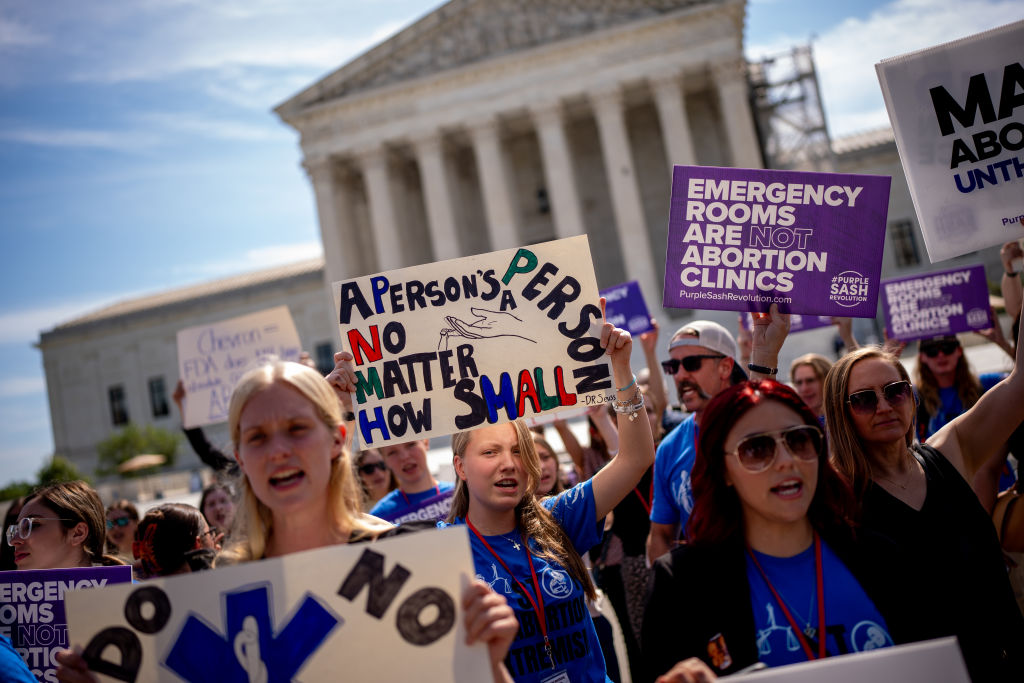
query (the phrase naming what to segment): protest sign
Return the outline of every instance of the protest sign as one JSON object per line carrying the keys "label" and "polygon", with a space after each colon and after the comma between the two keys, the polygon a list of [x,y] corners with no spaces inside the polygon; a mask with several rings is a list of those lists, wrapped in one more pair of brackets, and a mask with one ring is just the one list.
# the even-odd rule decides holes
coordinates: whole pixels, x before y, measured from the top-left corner
{"label": "protest sign", "polygon": [[935,262],[1024,236],[1024,128],[1024,65],[1021,47],[1024,43],[1024,20],[989,31],[877,63],[876,69],[930,260]]}
{"label": "protest sign", "polygon": [[903,341],[919,339],[989,328],[993,326],[990,309],[988,287],[983,265],[967,267],[884,280],[882,284],[885,324],[890,336]]}
{"label": "protest sign", "polygon": [[707,167],[678,166],[674,167],[663,302],[666,307],[766,312],[774,302],[785,313],[865,317],[875,316],[891,177]]}
{"label": "protest sign", "polygon": [[956,638],[950,637],[904,645],[881,648],[756,671],[751,673],[728,676],[729,683],[819,683],[824,680],[830,683],[862,683],[866,681],[877,683],[971,683]]}
{"label": "protest sign", "polygon": [[0,633],[10,639],[15,649],[41,683],[56,681],[57,664],[53,655],[69,646],[65,608],[65,595],[70,590],[92,589],[108,585],[131,583],[131,566],[113,566],[64,569],[0,571]]}
{"label": "protest sign", "polygon": [[610,368],[600,342],[601,311],[587,236],[578,237],[419,266],[333,283],[343,345],[353,353],[357,385],[353,400],[358,438],[363,447],[380,447],[535,415],[568,406],[597,404],[615,400]]}
{"label": "protest sign", "polygon": [[142,584],[68,593],[67,610],[71,643],[83,647],[85,659],[102,680],[179,681],[222,683],[230,681],[333,681],[390,681],[428,679],[472,683],[490,679],[489,659],[484,644],[468,647],[461,605],[462,589],[474,575],[466,526],[401,535],[369,544],[340,545],[199,573],[152,580]]}
{"label": "protest sign", "polygon": [[229,399],[237,380],[247,371],[256,366],[267,356],[276,356],[282,360],[297,361],[301,353],[301,343],[287,306],[282,306],[222,321],[183,329],[177,335],[179,374],[186,391],[183,409],[183,425],[187,428],[226,421]]}
{"label": "protest sign", "polygon": [[[830,326],[834,324],[832,316],[815,316],[795,314],[791,314],[790,319],[790,334]],[[743,325],[744,329],[752,329],[752,319],[750,314],[746,314],[743,319]]]}
{"label": "protest sign", "polygon": [[634,337],[653,330],[648,312],[639,283],[635,280],[600,291],[600,295],[606,298],[606,317],[607,321],[619,328],[626,329]]}

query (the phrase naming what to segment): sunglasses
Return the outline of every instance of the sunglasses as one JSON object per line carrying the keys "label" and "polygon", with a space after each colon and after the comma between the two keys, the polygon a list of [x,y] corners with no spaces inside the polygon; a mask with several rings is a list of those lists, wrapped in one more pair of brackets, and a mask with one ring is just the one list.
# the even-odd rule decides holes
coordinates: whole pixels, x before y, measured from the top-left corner
{"label": "sunglasses", "polygon": [[810,425],[799,425],[785,429],[752,435],[744,438],[737,444],[736,451],[725,455],[735,455],[743,468],[751,472],[761,472],[772,466],[777,456],[779,443],[783,443],[791,455],[797,459],[807,461],[817,460],[822,452],[823,434],[818,427]]}
{"label": "sunglasses", "polygon": [[704,359],[717,358],[725,358],[724,355],[697,354],[688,356],[681,359],[672,359],[660,362],[664,372],[669,375],[674,375],[678,373],[680,366],[688,372],[692,373],[698,371],[701,367]]}
{"label": "sunglasses", "polygon": [[113,529],[115,525],[119,527],[123,527],[127,526],[132,522],[131,518],[127,517],[120,517],[113,519],[106,519],[106,529]]}
{"label": "sunglasses", "polygon": [[212,538],[216,538],[216,536],[219,532],[218,528],[214,526],[210,526],[207,531],[201,533],[200,536],[201,537],[208,535]]}
{"label": "sunglasses", "polygon": [[930,358],[935,358],[940,352],[945,355],[950,355],[960,348],[959,342],[955,341],[944,341],[940,342],[934,342],[926,344],[922,344],[919,349],[920,353]]}
{"label": "sunglasses", "polygon": [[77,520],[58,518],[25,517],[18,522],[7,527],[6,532],[6,540],[9,545],[13,546],[13,542],[16,536],[23,540],[29,538],[35,526],[39,526],[39,521],[63,521],[72,522]]}
{"label": "sunglasses", "polygon": [[[866,389],[849,395],[847,400],[853,411],[862,414],[870,414],[875,412],[879,404],[879,394],[873,389]],[[891,407],[899,407],[910,396],[912,392],[910,383],[904,380],[900,380],[884,385],[881,390],[881,396]]]}
{"label": "sunglasses", "polygon": [[358,466],[358,471],[362,474],[369,476],[378,471],[385,471],[387,468],[383,462],[377,462],[373,463],[369,463]]}

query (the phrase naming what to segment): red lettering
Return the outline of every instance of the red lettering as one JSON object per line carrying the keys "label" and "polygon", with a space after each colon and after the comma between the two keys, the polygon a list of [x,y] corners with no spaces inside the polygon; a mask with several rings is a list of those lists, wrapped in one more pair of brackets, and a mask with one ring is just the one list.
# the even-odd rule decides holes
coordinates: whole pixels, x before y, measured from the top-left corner
{"label": "red lettering", "polygon": [[364,362],[361,354],[366,353],[366,362],[374,362],[382,359],[382,355],[378,327],[376,324],[369,327],[371,343],[367,342],[357,329],[353,329],[349,330],[348,335],[349,344],[356,365],[363,365]]}
{"label": "red lettering", "polygon": [[563,406],[569,406],[577,404],[577,397],[575,393],[571,394],[566,391],[564,384],[563,368],[560,366],[556,366],[554,372],[555,372],[556,386],[560,403]]}

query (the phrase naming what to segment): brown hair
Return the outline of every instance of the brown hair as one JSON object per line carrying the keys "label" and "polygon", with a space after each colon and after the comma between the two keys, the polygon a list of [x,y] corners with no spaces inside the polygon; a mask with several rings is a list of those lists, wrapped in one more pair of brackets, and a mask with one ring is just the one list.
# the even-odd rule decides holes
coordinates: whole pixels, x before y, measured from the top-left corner
{"label": "brown hair", "polygon": [[[355,457],[353,467],[355,471],[356,482],[358,480],[364,501],[369,501],[370,492],[366,487],[358,471],[367,455],[376,453],[383,460],[383,456],[379,450],[375,448],[370,448],[359,451]],[[393,471],[385,465],[385,470],[388,475],[388,487],[387,491],[390,492],[399,487]]]}
{"label": "brown hair", "polygon": [[[954,372],[954,386],[960,399],[964,411],[970,409],[978,400],[984,391],[979,378],[971,371],[966,357],[961,347],[961,352],[956,364]],[[918,360],[914,374],[914,384],[918,391],[921,402],[929,415],[934,415],[940,406],[939,387],[934,374],[928,366],[922,362],[919,354]]]}
{"label": "brown hair", "polygon": [[[878,359],[890,364],[896,369],[901,379],[910,382],[910,378],[905,368],[894,355],[876,346],[868,346],[856,350],[844,356],[834,364],[826,376],[823,388],[823,402],[828,440],[834,464],[849,480],[858,499],[862,498],[872,477],[871,461],[860,437],[857,432],[847,408],[850,376],[854,365],[862,360]],[[910,446],[914,439],[914,427],[912,422],[905,436],[906,446]]]}
{"label": "brown hair", "polygon": [[[531,433],[534,444],[542,447],[552,454],[556,461],[556,470],[555,483],[551,490],[539,495],[544,496],[555,495],[565,490],[561,478],[561,468],[557,463],[557,455],[555,450],[544,437],[531,430]],[[540,460],[538,453],[538,466]]]}
{"label": "brown hair", "polygon": [[813,353],[808,353],[794,359],[791,363],[789,373],[791,383],[794,379],[795,373],[798,368],[803,366],[807,366],[811,367],[819,382],[823,382],[832,365],[831,361],[819,354]]}
{"label": "brown hair", "polygon": [[[320,418],[333,434],[343,424],[339,402],[331,386],[317,371],[299,363],[274,360],[252,369],[241,377],[232,394],[229,405],[229,429],[236,454],[240,443],[240,418],[244,407],[253,396],[277,382],[297,391],[312,403]],[[340,456],[332,460],[328,485],[328,504],[332,519],[324,520],[340,532],[348,532],[353,535],[374,534],[385,528],[363,515],[348,448],[343,446]],[[257,498],[246,476],[241,476],[241,501],[233,527],[240,537],[223,555],[230,561],[239,562],[264,558],[267,542],[273,530],[273,512]]]}
{"label": "brown hair", "polygon": [[133,548],[133,556],[139,561],[146,576],[165,576],[180,573],[187,563],[186,553],[195,550],[199,544],[203,517],[199,509],[187,504],[175,503],[167,503],[152,509],[147,512],[137,528]]}
{"label": "brown hair", "polygon": [[105,511],[100,497],[90,485],[82,480],[56,483],[39,488],[26,498],[25,505],[36,500],[55,513],[55,516],[62,519],[61,524],[65,530],[72,529],[80,523],[86,524],[88,533],[82,549],[91,564],[116,565],[124,565],[121,561],[104,553],[106,530]]}
{"label": "brown hair", "polygon": [[[533,495],[540,477],[539,457],[529,430],[524,421],[520,419],[510,423],[516,433],[520,454],[520,459],[527,477],[525,492],[515,509],[516,525],[527,537],[535,542],[538,549],[537,555],[563,566],[582,587],[589,600],[596,600],[596,590],[582,559],[573,546],[568,536],[551,514]],[[469,506],[469,495],[467,483],[459,477],[456,483],[451,509],[447,521],[453,523],[457,517],[466,518]],[[463,459],[475,431],[461,431],[452,436],[453,457]]]}

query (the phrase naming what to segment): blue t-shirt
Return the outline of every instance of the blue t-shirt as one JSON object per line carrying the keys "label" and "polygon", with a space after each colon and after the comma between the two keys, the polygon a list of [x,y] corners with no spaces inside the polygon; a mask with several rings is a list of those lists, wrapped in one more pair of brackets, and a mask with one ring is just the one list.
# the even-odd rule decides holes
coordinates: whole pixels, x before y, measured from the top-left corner
{"label": "blue t-shirt", "polygon": [[686,523],[693,508],[693,500],[690,476],[696,457],[696,445],[697,431],[696,414],[691,414],[661,442],[657,450],[654,467],[653,496],[650,517],[651,521],[660,524],[679,524],[681,533],[685,532]]}
{"label": "blue t-shirt", "polygon": [[408,521],[440,521],[446,518],[450,510],[455,486],[449,482],[439,482],[436,487],[418,493],[406,494],[398,488],[388,493],[370,510],[370,514],[397,525]]}
{"label": "blue t-shirt", "polygon": [[13,647],[11,642],[7,636],[0,634],[0,681],[7,683],[37,683],[37,679],[24,660]]}
{"label": "blue t-shirt", "polygon": [[[566,672],[569,681],[601,683],[608,681],[604,659],[592,618],[589,613],[583,588],[561,565],[536,556],[537,548],[533,539],[529,540],[534,570],[541,588],[548,635],[556,665],[555,669],[547,662],[539,622],[531,604],[520,592],[516,579],[533,595],[534,590],[526,553],[518,533],[484,537],[516,577],[511,576],[477,537],[470,533],[476,576],[505,597],[516,612],[520,628],[505,660],[506,667],[517,682],[539,683],[560,672]],[[552,514],[581,555],[601,541],[603,526],[597,519],[591,479],[541,502]],[[454,524],[464,524],[465,520],[459,517]]]}
{"label": "blue t-shirt", "polygon": [[[864,651],[894,645],[885,621],[856,579],[823,541],[822,546],[822,562],[825,597],[826,649],[828,656]],[[771,667],[806,661],[807,657],[785,615],[752,560],[747,556],[747,578],[750,586],[757,640],[759,660]],[[755,552],[758,561],[801,629],[809,625],[818,628],[818,612],[814,544],[810,548],[793,557],[779,558]],[[808,642],[817,657],[818,643],[817,635]]]}

